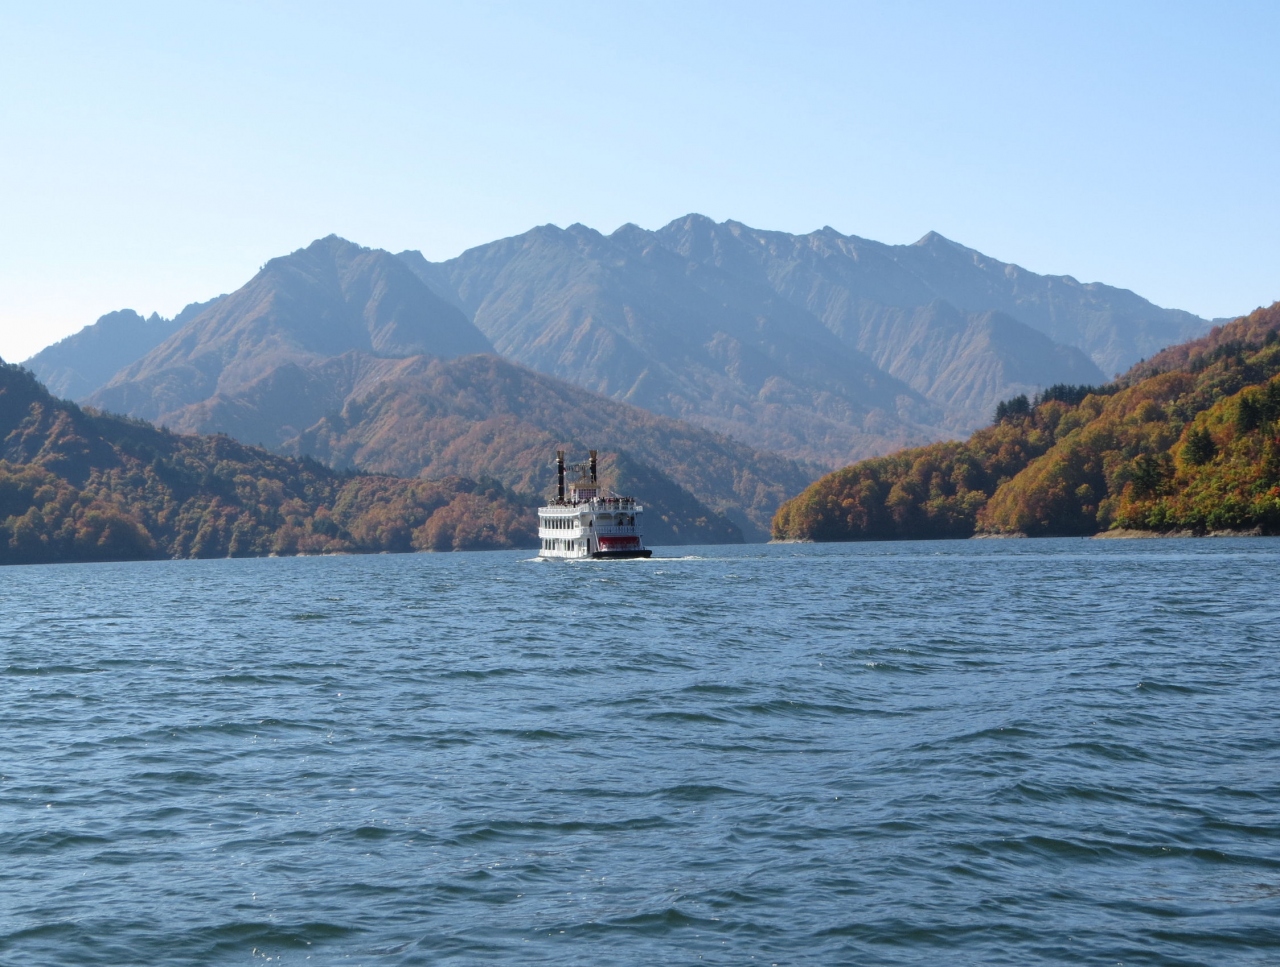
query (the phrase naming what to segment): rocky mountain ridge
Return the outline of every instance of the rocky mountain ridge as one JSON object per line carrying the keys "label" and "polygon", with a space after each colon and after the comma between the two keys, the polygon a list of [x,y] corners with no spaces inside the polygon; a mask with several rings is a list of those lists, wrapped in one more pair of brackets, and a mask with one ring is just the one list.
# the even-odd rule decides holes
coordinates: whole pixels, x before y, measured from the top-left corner
{"label": "rocky mountain ridge", "polygon": [[1095,382],[1168,344],[1203,332],[1210,324],[1190,314],[1159,308],[1125,290],[1028,272],[931,234],[910,246],[889,246],[826,229],[800,237],[691,215],[651,232],[629,224],[606,236],[584,226],[545,226],[470,250],[447,262],[431,263],[414,251],[399,254],[430,288],[466,311],[500,353],[540,372],[735,436],[752,445],[831,465],[906,444],[955,435],[984,424],[997,400],[1059,382]]}
{"label": "rocky mountain ridge", "polygon": [[171,320],[154,313],[145,318],[131,309],[118,310],[102,316],[92,324],[37,353],[24,363],[53,394],[68,399],[83,399],[109,382],[116,373],[144,356],[193,318],[225,297],[219,296],[205,302],[189,304]]}

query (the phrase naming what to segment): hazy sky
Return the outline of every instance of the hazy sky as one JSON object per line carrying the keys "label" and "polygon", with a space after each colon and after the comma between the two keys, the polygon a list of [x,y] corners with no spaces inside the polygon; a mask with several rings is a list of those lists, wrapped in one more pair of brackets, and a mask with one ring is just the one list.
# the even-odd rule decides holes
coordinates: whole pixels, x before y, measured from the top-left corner
{"label": "hazy sky", "polygon": [[583,223],[607,232],[629,221],[652,229],[690,211],[798,233],[824,227],[889,242],[911,242],[930,230],[1034,270],[1129,287],[1156,302],[1212,316],[1236,314],[1280,298],[1280,3],[997,3],[482,3],[24,3],[0,2],[0,357],[17,361],[117,307],[164,314],[243,284],[265,261],[333,232],[372,247],[421,249],[432,260],[544,223]]}

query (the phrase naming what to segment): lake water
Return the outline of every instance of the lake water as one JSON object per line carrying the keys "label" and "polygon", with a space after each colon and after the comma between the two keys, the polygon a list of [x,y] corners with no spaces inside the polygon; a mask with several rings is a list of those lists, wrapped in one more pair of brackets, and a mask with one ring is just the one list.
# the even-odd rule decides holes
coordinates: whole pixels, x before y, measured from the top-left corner
{"label": "lake water", "polygon": [[1280,964],[1280,539],[1120,541],[1050,540],[668,549],[649,562],[542,564],[524,552],[7,568],[0,576],[0,962],[16,964],[1011,964]]}

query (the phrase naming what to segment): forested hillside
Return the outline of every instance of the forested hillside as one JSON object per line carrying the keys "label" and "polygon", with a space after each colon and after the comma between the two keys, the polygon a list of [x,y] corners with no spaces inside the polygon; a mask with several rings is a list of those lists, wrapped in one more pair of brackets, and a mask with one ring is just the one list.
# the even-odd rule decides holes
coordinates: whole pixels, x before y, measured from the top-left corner
{"label": "forested hillside", "polygon": [[780,508],[773,522],[774,539],[836,540],[965,537],[977,534],[1086,535],[1113,528],[1155,532],[1237,530],[1280,531],[1280,309],[1280,302],[1142,362],[1113,384],[1101,387],[1055,386],[1034,400],[1018,397],[999,406],[996,423],[964,441],[937,444],[855,464],[819,480]]}
{"label": "forested hillside", "polygon": [[[521,492],[546,493],[554,481],[550,460],[558,447],[580,452],[593,448],[630,455],[609,485],[640,498],[647,508],[661,512],[645,519],[654,543],[721,543],[740,533],[757,540],[767,539],[770,520],[781,501],[818,475],[776,454],[758,451],[718,434],[597,395],[487,354],[446,361],[421,357],[401,361],[365,395],[351,398],[345,406],[284,445],[289,452],[312,455],[330,465],[403,475],[492,477]],[[662,535],[661,515],[685,521],[678,531]],[[696,505],[703,509],[688,517],[676,508]]]}
{"label": "forested hillside", "polygon": [[96,414],[52,397],[28,371],[0,362],[0,563],[14,563],[497,548],[536,546],[532,504],[494,483],[485,485],[461,478],[433,481],[337,473],[311,460],[284,457],[219,436],[179,436],[135,420]]}

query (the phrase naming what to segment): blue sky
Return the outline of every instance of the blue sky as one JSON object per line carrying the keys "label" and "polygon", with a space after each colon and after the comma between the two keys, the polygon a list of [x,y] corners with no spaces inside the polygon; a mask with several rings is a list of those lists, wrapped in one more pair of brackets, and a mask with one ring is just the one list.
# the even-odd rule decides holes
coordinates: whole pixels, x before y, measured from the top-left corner
{"label": "blue sky", "polygon": [[542,223],[581,222],[607,232],[629,221],[652,229],[690,211],[798,233],[824,227],[889,242],[910,242],[931,230],[1026,268],[1129,287],[1156,302],[1214,316],[1237,314],[1280,297],[1280,70],[1280,4],[1072,3],[595,3],[327,4],[323,3],[113,4],[3,3],[0,17],[0,357],[17,361],[117,307],[172,315],[184,304],[239,287],[267,260],[333,231],[370,247],[418,248],[435,260]]}

